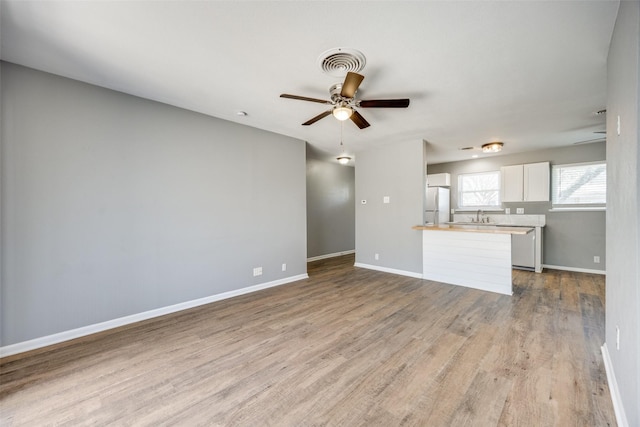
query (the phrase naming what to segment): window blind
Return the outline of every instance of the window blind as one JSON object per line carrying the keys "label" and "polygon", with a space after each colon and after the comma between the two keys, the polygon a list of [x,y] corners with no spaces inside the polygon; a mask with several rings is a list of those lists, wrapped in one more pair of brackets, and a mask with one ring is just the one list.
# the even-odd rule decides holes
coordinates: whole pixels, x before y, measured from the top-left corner
{"label": "window blind", "polygon": [[606,202],[606,162],[594,162],[588,163],[557,165],[552,166],[552,205],[557,206],[568,207],[573,206],[577,207],[586,206],[605,206]]}

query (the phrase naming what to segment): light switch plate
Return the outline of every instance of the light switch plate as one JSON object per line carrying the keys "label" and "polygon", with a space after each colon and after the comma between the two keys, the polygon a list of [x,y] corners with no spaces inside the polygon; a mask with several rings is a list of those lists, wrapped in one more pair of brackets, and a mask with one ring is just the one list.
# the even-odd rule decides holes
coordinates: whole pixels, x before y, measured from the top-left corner
{"label": "light switch plate", "polygon": [[505,208],[505,214],[508,214],[506,215],[510,214],[510,208]]}
{"label": "light switch plate", "polygon": [[383,203],[387,204],[390,203],[390,197],[388,196],[384,196],[383,199]]}
{"label": "light switch plate", "polygon": [[524,208],[516,208],[516,214],[524,214]]}

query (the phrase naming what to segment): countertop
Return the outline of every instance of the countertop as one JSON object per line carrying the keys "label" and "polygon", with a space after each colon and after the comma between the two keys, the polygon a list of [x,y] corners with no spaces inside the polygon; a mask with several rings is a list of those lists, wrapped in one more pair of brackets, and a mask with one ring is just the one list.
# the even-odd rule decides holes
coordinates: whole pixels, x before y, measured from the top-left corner
{"label": "countertop", "polygon": [[524,235],[534,230],[534,227],[515,227],[509,226],[487,225],[473,225],[451,224],[442,224],[438,225],[416,225],[411,228],[416,230],[433,231],[467,232],[487,233],[494,234],[511,234]]}

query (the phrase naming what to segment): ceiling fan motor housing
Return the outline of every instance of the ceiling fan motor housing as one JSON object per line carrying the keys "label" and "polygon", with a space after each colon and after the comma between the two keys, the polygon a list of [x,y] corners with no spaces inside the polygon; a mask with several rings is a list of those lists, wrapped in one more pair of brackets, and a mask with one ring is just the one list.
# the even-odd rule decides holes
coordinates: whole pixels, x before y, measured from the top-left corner
{"label": "ceiling fan motor housing", "polygon": [[355,106],[354,100],[355,96],[352,98],[346,98],[341,95],[342,88],[344,83],[337,83],[332,85],[329,90],[332,103],[337,107],[344,106],[351,106],[351,107]]}

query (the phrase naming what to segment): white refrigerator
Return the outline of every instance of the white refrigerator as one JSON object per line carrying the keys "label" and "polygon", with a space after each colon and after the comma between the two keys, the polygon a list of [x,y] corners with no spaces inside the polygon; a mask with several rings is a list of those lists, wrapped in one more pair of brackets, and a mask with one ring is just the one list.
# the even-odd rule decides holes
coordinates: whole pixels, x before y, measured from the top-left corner
{"label": "white refrigerator", "polygon": [[427,187],[426,193],[425,224],[441,224],[449,222],[450,214],[450,194],[448,188],[440,187]]}

